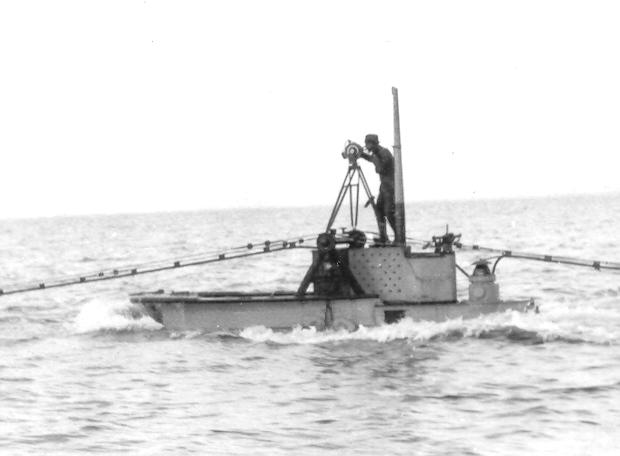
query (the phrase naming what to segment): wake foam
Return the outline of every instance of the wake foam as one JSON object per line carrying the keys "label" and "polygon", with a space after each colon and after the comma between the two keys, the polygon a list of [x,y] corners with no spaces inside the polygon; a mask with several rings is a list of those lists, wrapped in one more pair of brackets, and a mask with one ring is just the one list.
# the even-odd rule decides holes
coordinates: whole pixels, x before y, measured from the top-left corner
{"label": "wake foam", "polygon": [[[620,344],[620,305],[614,302],[604,306],[594,306],[587,303],[556,303],[544,303],[540,314],[511,311],[486,315],[473,319],[455,319],[442,322],[416,321],[406,318],[395,324],[372,327],[361,326],[354,331],[340,330],[318,330],[313,327],[298,327],[285,331],[277,331],[261,326],[250,327],[227,334],[228,337],[244,339],[255,342],[270,342],[280,344],[317,344],[342,341],[365,340],[384,343],[396,340],[407,340],[418,343],[435,340],[450,340],[463,338],[500,339],[526,343],[564,342],[612,345]],[[150,331],[162,329],[162,325],[156,322],[145,313],[143,307],[123,299],[99,299],[86,301],[70,328],[77,333],[104,331]],[[205,335],[202,331],[186,331],[179,333],[171,332],[171,338],[193,338]]]}
{"label": "wake foam", "polygon": [[84,304],[73,323],[72,328],[76,333],[84,333],[100,331],[126,331],[149,330],[158,330],[162,328],[162,325],[156,322],[145,313],[141,305],[133,304],[126,300],[111,300],[93,299]]}
{"label": "wake foam", "polygon": [[[241,337],[256,342],[269,342],[281,344],[318,344],[332,342],[358,340],[369,340],[383,343],[395,340],[409,340],[413,342],[422,342],[436,340],[449,340],[461,338],[500,339],[515,341],[523,343],[542,343],[554,341],[574,343],[588,343],[612,345],[620,343],[620,312],[614,309],[606,311],[599,309],[567,309],[563,305],[538,314],[509,311],[499,314],[491,314],[472,319],[455,319],[442,322],[416,321],[406,318],[395,324],[372,327],[359,327],[356,331],[338,330],[319,331],[312,327],[308,328],[297,327],[289,331],[281,332],[260,326],[246,328],[239,333]],[[618,325],[609,325],[611,319],[617,320]]]}
{"label": "wake foam", "polygon": [[440,323],[428,322],[415,322],[407,317],[396,324],[373,327],[360,326],[357,330],[349,332],[345,329],[319,331],[313,327],[308,328],[296,327],[289,332],[281,332],[260,326],[246,328],[239,333],[241,337],[257,342],[272,342],[282,344],[317,344],[331,342],[357,340],[370,340],[380,342],[387,342],[402,339],[409,339],[421,341],[428,340],[441,334],[451,333],[461,328],[463,323],[459,320],[452,320]]}

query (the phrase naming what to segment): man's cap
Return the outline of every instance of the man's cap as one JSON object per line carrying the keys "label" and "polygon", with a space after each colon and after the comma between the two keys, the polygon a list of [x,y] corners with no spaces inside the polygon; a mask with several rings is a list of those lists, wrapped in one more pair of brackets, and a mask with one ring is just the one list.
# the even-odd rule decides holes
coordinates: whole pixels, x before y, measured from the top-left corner
{"label": "man's cap", "polygon": [[374,134],[367,134],[365,137],[365,143],[369,143],[373,144],[378,145],[379,143],[378,135]]}

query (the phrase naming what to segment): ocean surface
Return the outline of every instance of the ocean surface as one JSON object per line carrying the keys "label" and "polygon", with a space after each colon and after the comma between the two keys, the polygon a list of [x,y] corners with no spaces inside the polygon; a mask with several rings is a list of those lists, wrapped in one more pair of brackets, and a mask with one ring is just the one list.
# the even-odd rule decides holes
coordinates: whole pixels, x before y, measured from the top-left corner
{"label": "ocean surface", "polygon": [[[257,326],[227,334],[167,331],[128,301],[128,292],[159,290],[295,290],[309,263],[309,250],[293,250],[269,255],[106,282],[0,297],[0,455],[64,454],[200,455],[327,455],[620,455],[620,274],[505,258],[497,269],[503,298],[535,298],[541,306],[540,314],[507,313],[438,323],[404,320],[394,325],[359,329],[353,332],[295,328],[281,333]],[[134,215],[114,215],[0,221],[0,288],[9,284],[181,256],[254,242],[317,233],[324,229],[330,207],[283,209],[256,209]],[[596,260],[620,260],[620,195],[536,199],[415,203],[407,206],[408,235],[425,239],[449,229],[463,234],[463,242],[530,252],[561,254]],[[469,271],[480,254],[457,253],[457,262]],[[459,274],[459,292],[464,298],[468,284]],[[368,209],[363,213],[362,227],[372,227]]]}

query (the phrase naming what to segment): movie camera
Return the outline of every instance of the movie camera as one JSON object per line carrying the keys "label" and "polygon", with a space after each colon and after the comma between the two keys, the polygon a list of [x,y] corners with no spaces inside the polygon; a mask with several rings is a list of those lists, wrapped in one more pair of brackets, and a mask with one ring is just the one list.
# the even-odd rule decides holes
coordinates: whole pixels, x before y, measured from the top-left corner
{"label": "movie camera", "polygon": [[364,147],[350,140],[348,140],[341,154],[343,158],[348,159],[351,164],[355,163],[361,156],[364,150]]}

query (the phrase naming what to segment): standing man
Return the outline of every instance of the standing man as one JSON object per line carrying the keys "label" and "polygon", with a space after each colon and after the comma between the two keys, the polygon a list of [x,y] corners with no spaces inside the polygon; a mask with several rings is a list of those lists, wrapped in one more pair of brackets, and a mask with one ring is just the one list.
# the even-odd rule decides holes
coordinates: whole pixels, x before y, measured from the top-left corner
{"label": "standing man", "polygon": [[375,241],[381,243],[387,243],[388,239],[386,225],[386,219],[392,229],[395,230],[395,195],[394,172],[394,158],[390,151],[379,144],[379,140],[377,134],[368,134],[365,138],[365,143],[366,149],[371,153],[362,153],[361,157],[373,163],[376,171],[379,175],[381,184],[380,185],[379,194],[376,205],[377,209],[376,213],[379,230],[379,237]]}

